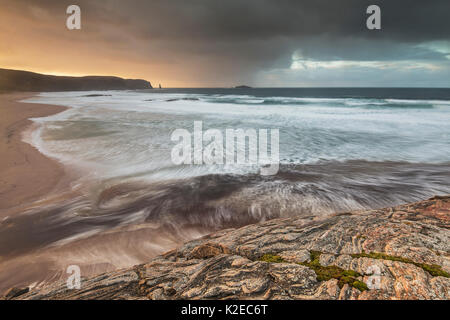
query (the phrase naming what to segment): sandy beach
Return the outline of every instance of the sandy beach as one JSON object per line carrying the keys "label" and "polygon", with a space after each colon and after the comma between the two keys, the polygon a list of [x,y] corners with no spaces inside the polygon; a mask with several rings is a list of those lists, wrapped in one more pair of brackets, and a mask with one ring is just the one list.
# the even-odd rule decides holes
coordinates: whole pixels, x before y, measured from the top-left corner
{"label": "sandy beach", "polygon": [[18,101],[31,97],[34,93],[11,93],[9,94],[0,94],[0,130],[1,134],[0,139],[0,189],[0,218],[10,213],[11,210],[18,209],[36,200],[40,199],[53,190],[61,179],[64,173],[63,167],[58,162],[48,158],[43,155],[36,149],[30,145],[22,141],[22,132],[33,123],[28,118],[48,116],[62,111],[67,108],[51,105],[42,105],[23,103]]}
{"label": "sandy beach", "polygon": [[[31,97],[36,93],[9,93],[0,95],[0,127],[1,131],[0,146],[0,216],[0,227],[3,227],[0,255],[0,296],[7,289],[13,286],[46,283],[55,281],[64,277],[66,266],[74,263],[81,266],[83,275],[93,275],[131,265],[141,261],[146,261],[151,257],[183,241],[164,232],[156,232],[153,225],[142,226],[136,230],[120,228],[108,233],[46,248],[46,237],[64,237],[58,234],[77,233],[77,228],[70,225],[66,228],[58,228],[52,232],[43,230],[49,225],[37,226],[38,222],[46,216],[46,212],[29,215],[21,214],[31,208],[37,209],[53,203],[68,201],[74,196],[72,193],[61,198],[57,196],[72,177],[58,161],[48,158],[31,145],[23,141],[23,135],[34,124],[29,118],[44,117],[64,111],[66,107],[18,102]],[[59,211],[48,213],[48,218],[52,220],[53,214],[57,215]],[[36,247],[28,248],[27,242],[33,243]],[[186,239],[198,236],[188,235]],[[129,248],[131,242],[134,248]],[[154,247],[148,247],[151,242]],[[48,197],[49,201],[42,201]]]}

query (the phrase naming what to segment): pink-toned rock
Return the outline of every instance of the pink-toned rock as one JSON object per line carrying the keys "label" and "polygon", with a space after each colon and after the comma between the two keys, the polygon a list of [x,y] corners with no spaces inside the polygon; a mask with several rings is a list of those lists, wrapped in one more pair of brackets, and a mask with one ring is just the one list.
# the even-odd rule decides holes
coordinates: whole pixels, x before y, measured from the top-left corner
{"label": "pink-toned rock", "polygon": [[[391,208],[347,214],[341,214],[315,219],[287,218],[273,220],[237,229],[229,229],[185,244],[177,249],[155,258],[149,263],[83,280],[81,290],[69,290],[62,282],[13,297],[19,299],[275,299],[450,299],[450,197],[446,196]],[[318,277],[321,269],[325,273]],[[333,275],[327,278],[327,272]]]}

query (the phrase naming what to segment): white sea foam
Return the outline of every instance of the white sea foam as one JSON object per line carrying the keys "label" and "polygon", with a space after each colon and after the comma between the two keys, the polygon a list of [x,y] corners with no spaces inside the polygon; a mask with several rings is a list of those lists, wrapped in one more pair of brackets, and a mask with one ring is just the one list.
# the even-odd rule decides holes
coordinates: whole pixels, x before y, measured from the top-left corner
{"label": "white sea foam", "polygon": [[[255,169],[229,166],[174,167],[170,160],[170,153],[174,143],[170,141],[171,132],[178,128],[192,129],[194,120],[201,120],[207,128],[223,130],[227,128],[278,128],[280,132],[280,157],[283,163],[314,163],[323,159],[343,161],[357,159],[372,161],[400,161],[437,163],[450,161],[450,101],[385,99],[266,97],[243,95],[192,94],[156,92],[109,91],[105,92],[83,92],[43,93],[27,102],[43,103],[70,106],[69,110],[47,118],[33,119],[42,126],[34,132],[32,142],[41,151],[64,162],[88,168],[95,176],[110,178],[128,176],[132,178],[145,177],[152,179],[166,179],[224,172],[245,173]],[[417,107],[410,109],[396,108],[391,105],[399,105]],[[263,104],[270,100],[272,104]],[[96,94],[102,96],[86,96]]]}

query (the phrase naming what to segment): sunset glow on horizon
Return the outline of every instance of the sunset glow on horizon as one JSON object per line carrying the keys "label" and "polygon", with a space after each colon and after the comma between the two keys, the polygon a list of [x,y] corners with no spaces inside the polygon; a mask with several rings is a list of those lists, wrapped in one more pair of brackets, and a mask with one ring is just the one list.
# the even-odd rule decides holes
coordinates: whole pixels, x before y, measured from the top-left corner
{"label": "sunset glow on horizon", "polygon": [[[448,19],[441,18],[447,14],[437,2],[432,18],[440,24],[429,24],[429,17],[418,14],[420,7],[410,5],[406,11],[401,5],[386,1],[379,2],[386,13],[381,30],[366,30],[366,2],[349,0],[344,13],[339,10],[339,4],[327,4],[326,8],[319,4],[308,6],[301,2],[255,2],[251,1],[211,2],[189,4],[184,1],[136,1],[131,5],[109,0],[98,2],[82,0],[77,2],[81,9],[82,30],[70,30],[66,28],[68,2],[47,0],[34,2],[0,0],[0,68],[25,70],[45,74],[75,76],[106,75],[145,80],[164,87],[230,87],[241,84],[265,87],[293,87],[362,86],[447,87],[450,74],[450,42],[446,25]],[[245,14],[251,10],[252,15]]]}

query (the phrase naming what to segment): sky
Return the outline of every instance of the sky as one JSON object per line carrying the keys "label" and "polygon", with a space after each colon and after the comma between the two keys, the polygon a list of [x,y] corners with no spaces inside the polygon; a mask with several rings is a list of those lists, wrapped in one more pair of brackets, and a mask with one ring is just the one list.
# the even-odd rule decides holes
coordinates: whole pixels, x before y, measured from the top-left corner
{"label": "sky", "polygon": [[[166,87],[229,87],[243,84],[264,87],[450,87],[450,0],[424,0],[328,0],[132,0],[0,0],[0,68],[18,69],[57,75],[113,75],[129,78],[141,78]],[[81,8],[81,30],[67,30],[66,25],[66,8],[75,3]],[[381,30],[366,29],[367,7],[376,3],[381,9]]]}

